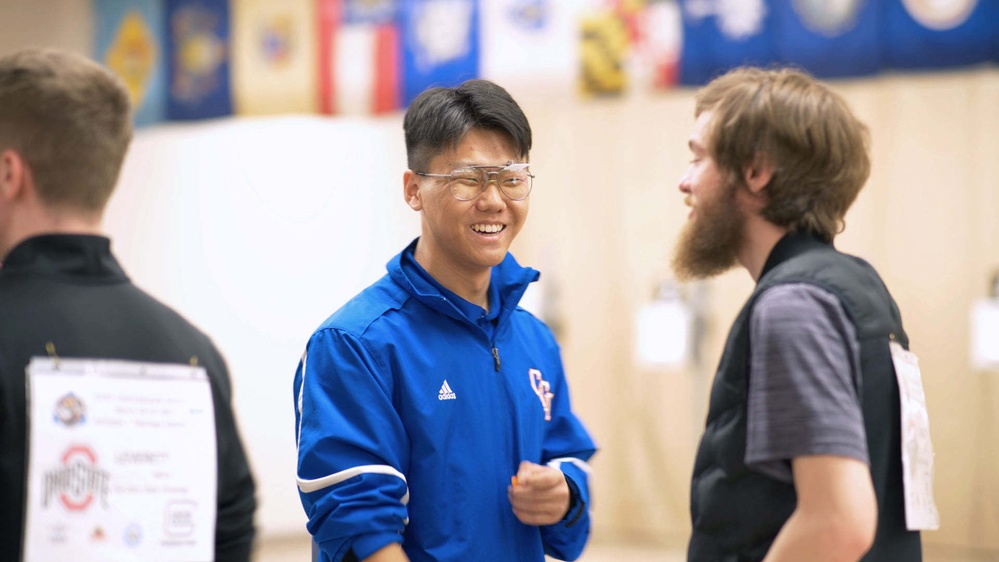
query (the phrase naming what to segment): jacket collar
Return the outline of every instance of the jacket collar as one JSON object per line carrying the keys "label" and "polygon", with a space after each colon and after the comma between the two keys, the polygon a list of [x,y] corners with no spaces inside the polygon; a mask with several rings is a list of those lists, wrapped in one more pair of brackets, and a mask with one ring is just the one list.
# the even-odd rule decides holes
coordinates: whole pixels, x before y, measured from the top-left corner
{"label": "jacket collar", "polygon": [[[470,319],[436,287],[425,279],[414,257],[415,248],[420,238],[416,238],[387,264],[388,273],[393,280],[418,300],[433,309],[450,317],[474,324],[474,319]],[[498,296],[498,303],[490,303],[500,307],[498,322],[501,325],[517,306],[520,300],[530,283],[539,279],[540,273],[532,268],[521,266],[511,254],[507,253],[503,261],[491,269],[490,296]]]}
{"label": "jacket collar", "polygon": [[782,237],[774,247],[769,255],[758,280],[762,281],[769,271],[786,261],[796,256],[816,248],[833,248],[832,244],[825,242],[815,235],[808,232],[800,232],[796,233],[789,233]]}
{"label": "jacket collar", "polygon": [[0,269],[0,275],[28,274],[70,278],[78,277],[109,282],[127,281],[128,277],[110,251],[110,240],[104,236],[65,234],[48,234],[28,238],[17,245],[8,253]]}

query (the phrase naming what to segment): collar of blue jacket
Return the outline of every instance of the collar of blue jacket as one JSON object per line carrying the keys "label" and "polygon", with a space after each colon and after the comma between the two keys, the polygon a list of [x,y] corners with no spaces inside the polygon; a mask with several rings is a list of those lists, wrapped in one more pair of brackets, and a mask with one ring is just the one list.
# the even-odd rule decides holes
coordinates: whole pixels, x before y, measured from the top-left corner
{"label": "collar of blue jacket", "polygon": [[[419,238],[416,238],[401,252],[389,261],[386,267],[391,278],[399,285],[406,288],[415,298],[429,307],[447,316],[476,325],[482,308],[463,299],[437,282],[416,262],[414,254]],[[540,273],[533,268],[521,266],[511,253],[507,253],[503,261],[491,269],[490,296],[491,310],[487,318],[496,318],[496,324],[501,325],[516,307],[530,284],[540,278]]]}

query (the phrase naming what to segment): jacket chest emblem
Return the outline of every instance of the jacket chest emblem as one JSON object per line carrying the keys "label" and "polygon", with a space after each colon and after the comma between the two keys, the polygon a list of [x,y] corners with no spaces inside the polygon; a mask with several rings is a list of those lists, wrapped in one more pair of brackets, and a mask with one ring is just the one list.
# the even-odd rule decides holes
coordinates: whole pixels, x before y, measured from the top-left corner
{"label": "jacket chest emblem", "polygon": [[532,388],[540,400],[544,410],[546,422],[551,420],[551,405],[554,395],[550,390],[550,386],[549,382],[544,380],[540,371],[536,369],[529,369],[529,377]]}

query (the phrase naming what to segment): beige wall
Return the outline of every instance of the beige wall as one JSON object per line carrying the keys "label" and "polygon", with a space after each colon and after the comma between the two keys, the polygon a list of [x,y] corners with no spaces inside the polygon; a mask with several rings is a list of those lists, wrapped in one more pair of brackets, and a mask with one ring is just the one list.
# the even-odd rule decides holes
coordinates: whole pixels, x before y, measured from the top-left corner
{"label": "beige wall", "polygon": [[[679,90],[659,96],[635,95],[619,100],[537,100],[521,96],[537,136],[532,158],[537,176],[530,220],[516,248],[520,261],[540,267],[558,325],[575,404],[603,449],[594,461],[595,536],[681,543],[687,534],[688,477],[704,414],[712,370],[730,322],[753,286],[746,274],[739,270],[686,291],[705,295],[708,312],[702,364],[674,371],[639,368],[632,362],[632,316],[650,298],[657,283],[669,274],[668,259],[686,212],[676,186],[687,165],[686,139],[692,124],[692,92]],[[985,295],[987,279],[999,266],[999,72],[993,68],[922,75],[888,75],[870,80],[834,83],[873,130],[875,171],[847,220],[847,229],[837,244],[870,260],[881,272],[900,305],[914,350],[921,358],[937,455],[936,495],[942,518],[942,530],[925,535],[927,543],[999,551],[999,454],[999,373],[974,372],[968,360],[970,304]],[[76,0],[0,1],[0,55],[27,45],[53,45],[90,53],[90,4]],[[294,493],[285,482],[261,482]],[[255,384],[253,380],[236,379],[237,389]]]}
{"label": "beige wall", "polygon": [[1,0],[0,5],[0,55],[6,54],[23,47],[55,47],[67,49],[89,55],[92,48],[91,40],[93,25],[90,0]]}

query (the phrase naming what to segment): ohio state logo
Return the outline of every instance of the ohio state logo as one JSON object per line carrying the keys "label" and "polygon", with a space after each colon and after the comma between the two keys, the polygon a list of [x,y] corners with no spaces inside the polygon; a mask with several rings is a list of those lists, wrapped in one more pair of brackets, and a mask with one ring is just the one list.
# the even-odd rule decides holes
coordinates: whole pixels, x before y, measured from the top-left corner
{"label": "ohio state logo", "polygon": [[75,445],[66,450],[62,457],[62,467],[45,472],[44,479],[43,507],[47,507],[56,496],[66,509],[73,511],[83,511],[91,505],[96,497],[100,497],[101,505],[106,508],[109,489],[109,472],[98,467],[96,454],[87,446]]}

